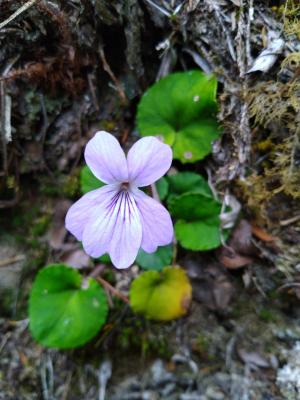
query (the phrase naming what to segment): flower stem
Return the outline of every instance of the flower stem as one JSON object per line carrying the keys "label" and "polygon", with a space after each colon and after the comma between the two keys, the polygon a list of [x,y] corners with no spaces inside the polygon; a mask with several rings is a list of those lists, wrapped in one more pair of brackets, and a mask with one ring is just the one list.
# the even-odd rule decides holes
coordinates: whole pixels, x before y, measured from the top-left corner
{"label": "flower stem", "polygon": [[99,276],[95,278],[105,289],[109,291],[115,296],[119,298],[124,302],[127,304],[129,304],[129,300],[126,296],[121,293],[108,282],[104,279]]}
{"label": "flower stem", "polygon": [[106,265],[102,264],[98,264],[89,275],[89,277],[93,277],[94,278],[108,291],[113,295],[119,298],[124,302],[129,305],[129,299],[115,288],[107,281],[101,277],[99,276],[103,271]]}

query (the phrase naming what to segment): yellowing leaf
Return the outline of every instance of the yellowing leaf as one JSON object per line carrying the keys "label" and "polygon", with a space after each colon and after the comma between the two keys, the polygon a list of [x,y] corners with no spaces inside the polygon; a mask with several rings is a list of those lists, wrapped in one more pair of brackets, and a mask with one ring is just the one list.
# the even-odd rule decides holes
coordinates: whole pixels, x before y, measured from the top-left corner
{"label": "yellowing leaf", "polygon": [[136,279],[132,283],[130,291],[130,303],[132,308],[135,312],[144,314],[147,318],[166,321],[178,318],[186,314],[191,300],[192,289],[188,278],[184,270],[178,267],[166,267],[161,271],[148,271],[143,273]]}

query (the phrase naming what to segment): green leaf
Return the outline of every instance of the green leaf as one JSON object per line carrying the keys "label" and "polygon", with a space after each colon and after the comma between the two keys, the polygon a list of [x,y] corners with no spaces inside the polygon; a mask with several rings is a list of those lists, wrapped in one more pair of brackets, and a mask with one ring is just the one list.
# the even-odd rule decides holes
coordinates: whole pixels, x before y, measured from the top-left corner
{"label": "green leaf", "polygon": [[191,222],[187,222],[182,220],[177,221],[175,225],[175,229],[176,237],[182,246],[187,249],[197,251],[201,251],[210,250],[219,247],[221,243],[221,236],[219,216],[217,215],[201,221],[201,220]]}
{"label": "green leaf", "polygon": [[157,251],[153,253],[147,253],[141,249],[140,249],[137,257],[136,262],[141,268],[149,270],[160,270],[171,263],[173,255],[173,245],[169,245],[165,246],[158,247]]}
{"label": "green leaf", "polygon": [[105,294],[101,286],[92,278],[83,280],[79,272],[63,264],[54,264],[40,270],[32,286],[29,303],[30,330],[34,338],[44,346],[49,347],[64,349],[77,347],[82,345],[95,336],[105,322],[108,310],[107,302]]}
{"label": "green leaf", "polygon": [[[170,194],[167,201],[169,210],[172,216],[178,220],[175,225],[175,234],[182,247],[192,250],[207,250],[215,248],[221,244],[220,229],[220,221],[221,205],[213,196],[213,194],[208,184],[203,177],[195,173],[183,172],[172,176],[168,176]],[[222,234],[226,237],[226,231]]]}
{"label": "green leaf", "polygon": [[88,167],[89,166],[85,166],[81,169],[80,176],[80,182],[81,192],[84,194],[91,191],[99,188],[105,185],[106,184],[96,178]]}
{"label": "green leaf", "polygon": [[207,182],[201,175],[191,172],[180,172],[173,175],[167,177],[169,184],[169,191],[173,194],[178,194],[176,195],[182,194],[188,192],[192,192],[201,193],[204,195],[212,196],[211,190]]}
{"label": "green leaf", "polygon": [[219,215],[221,211],[221,204],[212,197],[198,193],[192,193],[188,192],[178,196],[171,196],[168,202],[168,207],[171,214],[174,218],[179,219],[183,219],[187,221],[192,221],[207,218],[207,217]]}
{"label": "green leaf", "polygon": [[168,193],[169,188],[169,184],[166,178],[164,177],[162,177],[155,183],[157,191],[159,195],[160,200],[163,201],[166,197]]}
{"label": "green leaf", "polygon": [[161,272],[155,271],[146,271],[133,281],[130,290],[130,303],[133,310],[137,313],[141,313],[151,319],[168,321],[180,317],[186,314],[191,298],[192,289],[186,273],[183,269],[170,267],[166,267]]}
{"label": "green leaf", "polygon": [[203,158],[211,152],[211,143],[219,136],[219,131],[215,116],[217,108],[216,101],[217,80],[214,76],[205,74],[197,70],[192,71],[173,73],[162,79],[149,88],[143,96],[138,106],[137,121],[138,128],[142,136],[146,136],[153,135],[162,136],[165,142],[173,146],[174,152],[174,157],[184,163],[189,162],[194,162]]}
{"label": "green leaf", "polygon": [[212,119],[210,120],[201,120],[187,126],[179,131],[176,137],[176,140],[173,147],[173,158],[178,159],[183,163],[190,163],[195,162],[202,159],[211,153],[212,147],[212,143],[218,138],[219,134],[219,130],[217,122]]}

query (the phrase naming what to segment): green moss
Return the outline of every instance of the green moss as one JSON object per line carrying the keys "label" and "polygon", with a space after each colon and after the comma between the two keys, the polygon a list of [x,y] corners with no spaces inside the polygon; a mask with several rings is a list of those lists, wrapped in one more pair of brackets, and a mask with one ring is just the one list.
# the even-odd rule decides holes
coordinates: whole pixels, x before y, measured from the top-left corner
{"label": "green moss", "polygon": [[202,353],[207,353],[209,349],[209,341],[207,337],[203,334],[199,334],[196,339],[195,344],[195,348],[197,352]]}
{"label": "green moss", "polygon": [[80,190],[79,173],[79,171],[75,171],[77,172],[73,174],[65,177],[65,178],[63,186],[63,192],[67,197],[71,197],[71,198],[79,194]]}
{"label": "green moss", "polygon": [[123,325],[120,329],[116,338],[116,348],[125,353],[131,351],[139,353],[142,358],[146,358],[150,356],[154,356],[168,359],[171,355],[169,343],[169,339],[167,334],[162,333],[161,325],[153,323],[150,323],[142,318],[131,317],[123,321]]}
{"label": "green moss", "polygon": [[45,233],[49,226],[50,222],[50,216],[48,215],[44,215],[40,217],[36,219],[35,219],[34,223],[31,229],[31,234],[35,237],[39,237]]}
{"label": "green moss", "polygon": [[54,185],[53,183],[49,184],[50,183],[42,182],[40,186],[40,192],[43,196],[44,195],[51,197],[57,197],[61,195],[61,190],[60,185]]}
{"label": "green moss", "polygon": [[266,309],[268,308],[262,308],[258,313],[259,318],[264,321],[269,322],[276,322],[277,319],[275,313],[274,315],[274,310]]}

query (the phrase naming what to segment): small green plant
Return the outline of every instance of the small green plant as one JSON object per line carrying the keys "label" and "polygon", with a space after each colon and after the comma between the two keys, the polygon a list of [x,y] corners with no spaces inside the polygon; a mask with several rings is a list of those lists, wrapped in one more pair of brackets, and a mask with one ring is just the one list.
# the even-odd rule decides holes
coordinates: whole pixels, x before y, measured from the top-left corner
{"label": "small green plant", "polygon": [[[171,167],[172,155],[183,163],[193,163],[206,157],[211,151],[212,142],[219,137],[219,129],[216,118],[217,105],[216,100],[217,81],[215,77],[198,71],[190,71],[172,74],[153,85],[144,95],[138,107],[137,126],[143,138],[137,141],[126,155],[114,135],[100,130],[88,143],[85,150],[85,158],[88,165],[81,169],[79,182],[82,196],[69,210],[66,217],[66,227],[82,244],[85,251],[98,263],[112,264],[119,269],[128,268],[134,262],[145,270],[131,283],[129,300],[113,286],[114,279],[105,280],[104,274],[96,279],[90,275],[83,277],[78,271],[63,264],[54,264],[42,269],[33,284],[29,305],[30,329],[34,338],[44,346],[64,349],[81,346],[97,334],[106,321],[108,310],[106,294],[98,282],[126,303],[130,303],[133,311],[153,320],[168,321],[186,315],[191,299],[192,287],[184,270],[176,265],[177,241],[183,248],[196,251],[213,249],[221,245],[222,237],[220,222],[221,204],[214,195],[204,177],[194,172],[180,172],[162,177]],[[123,338],[125,348],[131,334],[129,330]],[[169,212],[163,207],[162,202],[168,204]],[[170,213],[175,223],[175,237]],[[99,265],[96,273],[103,270],[103,265]],[[160,136],[165,143],[155,137],[150,135]]]}
{"label": "small green plant", "polygon": [[220,246],[222,237],[222,233],[220,225],[220,218],[221,206],[220,202],[215,199],[207,183],[203,177],[195,173],[187,172],[183,172],[169,177],[168,176],[170,191],[167,201],[170,213],[176,219],[175,228],[176,238],[184,248],[192,250],[209,250]]}

